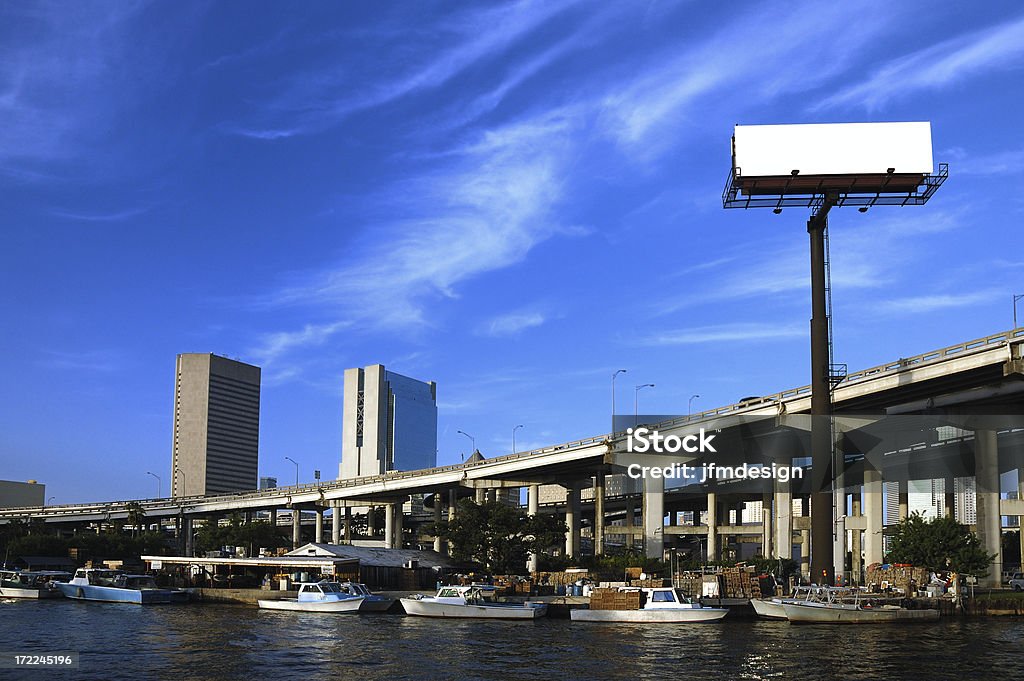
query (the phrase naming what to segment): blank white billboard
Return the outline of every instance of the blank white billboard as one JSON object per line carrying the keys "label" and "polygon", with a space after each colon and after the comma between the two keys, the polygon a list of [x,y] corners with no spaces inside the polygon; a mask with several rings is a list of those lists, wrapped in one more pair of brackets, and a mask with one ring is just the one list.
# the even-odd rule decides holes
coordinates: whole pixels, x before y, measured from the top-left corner
{"label": "blank white billboard", "polygon": [[799,177],[823,175],[857,175],[884,174],[891,168],[898,174],[932,174],[933,166],[930,122],[888,122],[880,123],[805,124],[789,125],[736,125],[734,135],[734,166],[743,178],[774,176],[789,176],[793,170],[799,170]]}

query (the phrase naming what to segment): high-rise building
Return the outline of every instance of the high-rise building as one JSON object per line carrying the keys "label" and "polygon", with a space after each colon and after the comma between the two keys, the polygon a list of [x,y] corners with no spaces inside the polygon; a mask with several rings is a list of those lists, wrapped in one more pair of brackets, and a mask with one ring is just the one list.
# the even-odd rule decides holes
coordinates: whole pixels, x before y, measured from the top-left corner
{"label": "high-rise building", "polygon": [[277,477],[264,476],[259,478],[259,485],[258,489],[261,491],[265,490],[276,489],[277,487]]}
{"label": "high-rise building", "polygon": [[437,426],[436,383],[419,381],[387,370],[380,364],[345,370],[344,377],[342,458],[339,468],[339,479],[379,475],[392,470],[414,470],[436,466],[437,455]]}
{"label": "high-rise building", "polygon": [[257,486],[260,392],[261,371],[259,367],[211,354],[187,353],[177,356],[176,370],[172,470],[172,496],[206,495],[255,490]]}

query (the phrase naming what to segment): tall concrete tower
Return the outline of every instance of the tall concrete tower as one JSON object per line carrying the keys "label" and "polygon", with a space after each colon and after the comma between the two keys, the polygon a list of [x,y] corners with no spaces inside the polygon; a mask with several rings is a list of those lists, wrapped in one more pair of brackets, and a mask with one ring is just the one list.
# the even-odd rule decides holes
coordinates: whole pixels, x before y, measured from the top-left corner
{"label": "tall concrete tower", "polygon": [[437,433],[436,383],[419,381],[387,370],[380,364],[345,370],[344,377],[342,460],[339,468],[339,479],[379,475],[391,470],[412,470],[436,466]]}
{"label": "tall concrete tower", "polygon": [[212,354],[186,353],[177,356],[176,369],[172,466],[172,496],[206,495],[257,490],[257,478],[261,368]]}

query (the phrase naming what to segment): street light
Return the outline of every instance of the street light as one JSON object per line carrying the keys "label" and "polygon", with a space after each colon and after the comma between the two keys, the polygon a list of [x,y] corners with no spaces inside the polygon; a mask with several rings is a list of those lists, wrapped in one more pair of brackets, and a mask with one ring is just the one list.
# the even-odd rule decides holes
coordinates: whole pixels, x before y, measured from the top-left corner
{"label": "street light", "polygon": [[283,457],[288,460],[294,464],[296,469],[296,480],[295,485],[298,486],[299,484],[299,464],[293,459],[287,456]]}
{"label": "street light", "polygon": [[611,385],[612,383],[612,426],[611,433],[615,434],[615,415],[616,409],[615,404],[616,400],[615,385],[615,380],[618,374],[628,372],[624,369],[619,369],[612,374]]}
{"label": "street light", "polygon": [[641,389],[648,387],[655,387],[655,384],[651,383],[639,385],[635,386],[634,405],[634,427],[636,427],[638,423],[638,394]]}
{"label": "street light", "polygon": [[157,484],[158,493],[156,498],[162,498],[162,493],[161,478],[155,474],[151,472],[147,471],[146,474],[156,478]]}
{"label": "street light", "polygon": [[693,400],[700,397],[700,395],[698,394],[694,394],[689,398],[688,405],[688,417],[691,415],[692,411],[692,404]]}
{"label": "street light", "polygon": [[50,502],[55,499],[55,496],[50,496],[47,500],[45,505],[50,505]]}
{"label": "street light", "polygon": [[475,443],[475,438],[467,433],[461,430],[457,430],[457,433],[461,434],[467,437],[471,440],[472,452],[474,454],[476,450]]}
{"label": "street light", "polygon": [[512,431],[512,452],[514,455],[517,451],[516,446],[516,430],[524,426],[521,424],[515,426]]}
{"label": "street light", "polygon": [[1024,299],[1024,294],[1016,294],[1013,296],[1014,312],[1014,329],[1018,328],[1017,317],[1017,305],[1018,301]]}

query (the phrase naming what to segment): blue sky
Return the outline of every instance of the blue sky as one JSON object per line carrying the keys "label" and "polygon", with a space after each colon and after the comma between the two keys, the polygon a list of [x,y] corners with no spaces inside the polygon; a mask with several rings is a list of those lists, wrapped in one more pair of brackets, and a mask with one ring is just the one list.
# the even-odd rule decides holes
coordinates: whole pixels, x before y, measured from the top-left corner
{"label": "blue sky", "polygon": [[370,363],[438,384],[440,463],[457,462],[469,449],[466,430],[486,456],[509,453],[513,426],[521,449],[605,433],[610,423],[610,377],[617,368],[619,411],[631,411],[635,384],[656,383],[641,393],[641,412],[668,414],[709,407],[808,383],[809,298],[806,211],[724,211],[719,197],[730,166],[729,143],[733,124],[931,120],[936,160],[949,162],[951,178],[926,207],[836,211],[831,219],[836,357],[854,370],[1010,328],[1012,293],[1024,293],[1024,256],[1020,247],[1024,12],[1018,3],[818,3],[586,2],[557,0],[519,3],[5,3],[0,9],[0,313],[0,479],[40,479],[55,503],[155,495],[154,471],[169,486],[174,358],[180,352],[215,352],[263,366],[260,473],[293,479],[292,456],[308,482],[315,467],[334,477],[340,456],[342,371]]}

